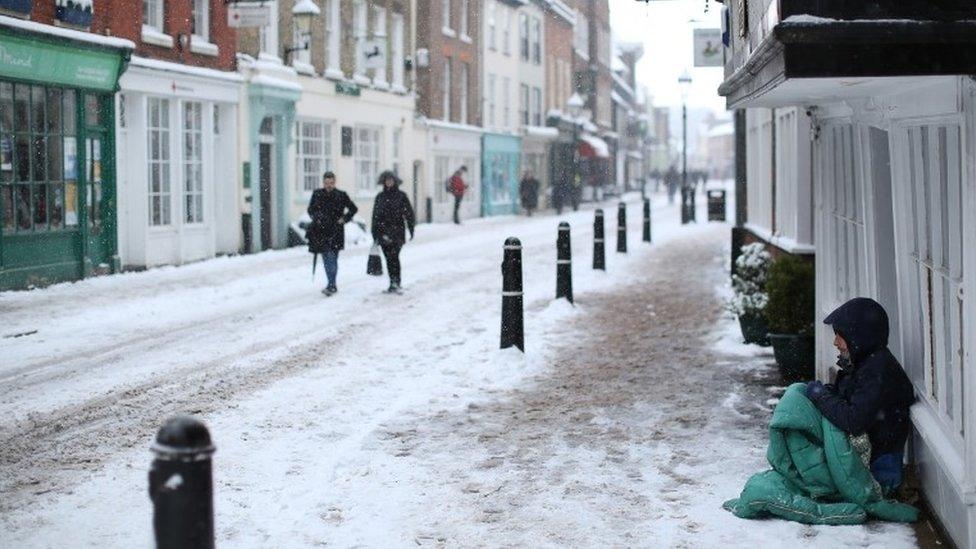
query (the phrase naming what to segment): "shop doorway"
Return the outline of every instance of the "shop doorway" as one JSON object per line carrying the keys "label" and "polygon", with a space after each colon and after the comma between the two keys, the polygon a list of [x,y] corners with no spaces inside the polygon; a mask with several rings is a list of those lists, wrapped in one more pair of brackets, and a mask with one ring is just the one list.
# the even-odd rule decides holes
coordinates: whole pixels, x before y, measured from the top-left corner
{"label": "shop doorway", "polygon": [[274,166],[274,125],[272,117],[266,117],[261,124],[259,146],[259,200],[260,222],[260,238],[261,250],[273,248],[272,215],[272,194]]}

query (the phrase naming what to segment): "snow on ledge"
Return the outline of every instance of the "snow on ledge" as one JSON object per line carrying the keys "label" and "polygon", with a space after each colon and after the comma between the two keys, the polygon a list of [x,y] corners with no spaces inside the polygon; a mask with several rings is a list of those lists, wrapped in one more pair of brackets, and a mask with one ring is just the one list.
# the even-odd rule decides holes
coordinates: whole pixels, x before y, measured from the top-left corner
{"label": "snow on ledge", "polygon": [[170,72],[211,79],[223,80],[238,83],[244,81],[239,73],[221,71],[213,69],[192,66],[147,58],[133,55],[130,61],[130,66],[162,71]]}
{"label": "snow on ledge", "polygon": [[[886,25],[895,24],[916,24],[938,22],[931,20],[905,19],[840,19],[828,18],[806,14],[792,15],[780,23],[822,25],[831,24],[857,24],[861,25],[868,24]],[[971,23],[974,21],[956,21],[959,22],[967,22]]]}
{"label": "snow on ledge", "polygon": [[552,138],[556,138],[559,136],[559,132],[557,128],[540,126],[524,126],[525,135]]}
{"label": "snow on ledge", "polygon": [[0,15],[0,27],[7,27],[35,33],[50,35],[72,40],[91,44],[106,47],[134,50],[136,45],[130,40],[119,38],[102,36],[97,34],[48,25],[38,23]]}

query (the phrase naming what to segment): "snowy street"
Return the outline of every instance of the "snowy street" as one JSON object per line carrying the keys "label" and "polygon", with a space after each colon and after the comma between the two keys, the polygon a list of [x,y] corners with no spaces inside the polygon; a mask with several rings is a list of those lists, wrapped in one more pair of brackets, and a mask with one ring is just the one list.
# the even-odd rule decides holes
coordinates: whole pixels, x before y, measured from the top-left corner
{"label": "snowy street", "polygon": [[[678,206],[654,197],[654,245],[641,243],[640,202],[630,196],[628,255],[615,253],[616,204],[606,202],[607,273],[591,270],[593,209],[528,218],[494,217],[456,225],[421,225],[403,253],[405,295],[385,295],[386,279],[365,275],[367,247],[348,249],[340,256],[339,295],[324,299],[321,265],[312,284],[309,254],[300,248],[105,277],[33,291],[0,293],[0,545],[8,547],[138,547],[152,545],[152,509],[146,489],[150,441],[165,417],[192,412],[208,424],[218,450],[213,459],[218,547],[427,547],[514,546],[767,547],[916,546],[911,526],[881,523],[846,527],[813,527],[777,520],[745,522],[720,509],[723,501],[736,496],[750,474],[765,469],[766,427],[780,378],[766,351],[739,343],[738,327],[723,313],[729,224],[707,223],[703,196],[699,196],[698,224],[679,226]],[[524,246],[526,353],[498,350],[502,243],[507,236],[519,236]],[[556,226],[561,219],[571,223],[575,306],[554,301]]]}

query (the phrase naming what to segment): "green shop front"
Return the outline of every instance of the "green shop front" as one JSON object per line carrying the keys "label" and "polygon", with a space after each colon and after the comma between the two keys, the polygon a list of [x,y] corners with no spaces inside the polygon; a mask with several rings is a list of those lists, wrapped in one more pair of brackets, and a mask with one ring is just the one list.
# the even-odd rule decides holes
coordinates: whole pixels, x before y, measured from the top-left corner
{"label": "green shop front", "polygon": [[482,135],[482,214],[485,216],[514,214],[519,211],[519,196],[518,192],[519,168],[521,153],[521,138],[516,136],[488,133]]}
{"label": "green shop front", "polygon": [[34,32],[34,28],[0,25],[0,130],[0,290],[20,289],[117,271],[119,267],[116,230],[116,206],[114,93],[132,47],[129,41],[92,36],[89,40],[80,32],[61,31],[57,36]]}

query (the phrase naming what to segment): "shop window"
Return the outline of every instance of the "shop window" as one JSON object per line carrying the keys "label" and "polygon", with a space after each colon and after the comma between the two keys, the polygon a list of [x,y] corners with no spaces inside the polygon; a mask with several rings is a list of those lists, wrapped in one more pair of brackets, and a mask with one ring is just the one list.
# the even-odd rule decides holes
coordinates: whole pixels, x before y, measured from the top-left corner
{"label": "shop window", "polygon": [[966,398],[963,375],[965,344],[963,277],[963,158],[961,132],[958,125],[929,125],[909,128],[904,135],[905,170],[903,174],[905,189],[900,201],[903,215],[909,217],[903,225],[902,256],[907,262],[908,283],[917,293],[911,295],[909,307],[921,316],[922,324],[920,332],[924,366],[924,395],[960,437],[964,437],[963,404]]}
{"label": "shop window", "polygon": [[366,126],[357,126],[354,131],[355,139],[354,145],[357,187],[361,193],[371,193],[375,190],[379,174],[380,158],[380,142],[381,128]]}
{"label": "shop window", "polygon": [[331,123],[319,120],[301,119],[296,122],[297,130],[297,171],[302,191],[309,192],[313,191],[321,186],[322,175],[327,171],[333,171],[332,143],[331,138],[333,127]]}
{"label": "shop window", "polygon": [[149,188],[149,226],[166,226],[171,224],[171,165],[169,100],[150,97],[147,101],[148,168]]}
{"label": "shop window", "polygon": [[188,224],[204,223],[203,138],[203,127],[202,104],[198,102],[184,102],[183,107],[183,164],[184,186],[184,221]]}
{"label": "shop window", "polygon": [[[75,104],[73,91],[37,86],[0,82],[0,225],[5,232],[58,230],[77,223],[76,166],[74,127]],[[66,193],[71,202],[67,207]]]}

